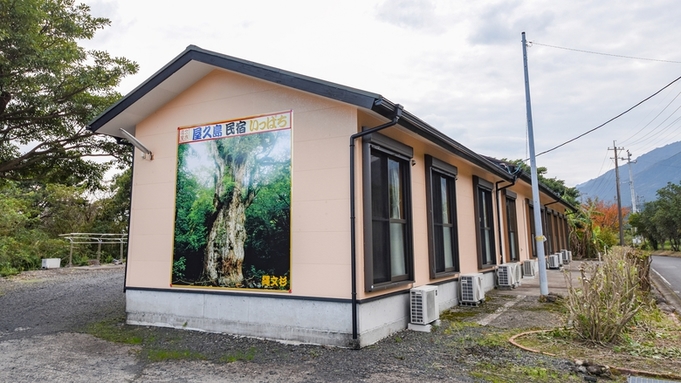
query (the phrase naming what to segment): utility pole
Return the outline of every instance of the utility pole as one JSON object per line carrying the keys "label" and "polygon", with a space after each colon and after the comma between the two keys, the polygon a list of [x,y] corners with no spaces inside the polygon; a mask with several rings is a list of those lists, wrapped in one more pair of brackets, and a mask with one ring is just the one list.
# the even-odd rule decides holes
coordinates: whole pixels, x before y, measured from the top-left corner
{"label": "utility pole", "polygon": [[632,213],[637,213],[636,197],[635,193],[633,176],[631,163],[632,164],[638,162],[636,161],[632,161],[631,158],[631,154],[628,149],[627,152],[627,160],[629,175],[629,179],[630,191],[632,203]]}
{"label": "utility pole", "polygon": [[535,230],[535,236],[539,273],[540,295],[545,296],[549,294],[546,270],[546,263],[543,243],[545,239],[543,235],[542,228],[541,206],[538,185],[538,179],[534,144],[533,129],[531,107],[528,69],[525,32],[522,32],[522,41],[526,102],[529,147],[531,168],[531,183],[533,198],[533,207]]}
{"label": "utility pole", "polygon": [[[615,163],[616,179],[617,204],[618,211],[619,231],[619,237],[620,243],[619,241],[620,246],[624,246],[623,223],[623,219],[621,209],[620,183],[618,164],[618,159],[616,142],[617,141],[613,140],[613,146]],[[620,148],[621,151],[623,148]]]}

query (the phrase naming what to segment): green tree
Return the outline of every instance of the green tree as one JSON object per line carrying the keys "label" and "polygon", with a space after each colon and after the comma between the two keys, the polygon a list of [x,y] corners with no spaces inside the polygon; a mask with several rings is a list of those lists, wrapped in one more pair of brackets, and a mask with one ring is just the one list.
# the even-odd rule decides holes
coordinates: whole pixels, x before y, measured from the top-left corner
{"label": "green tree", "polygon": [[667,186],[658,190],[657,193],[658,198],[656,201],[657,208],[653,217],[653,222],[657,230],[661,233],[663,237],[669,240],[673,251],[679,251],[681,244],[681,181],[678,185],[668,182]]}
{"label": "green tree", "polygon": [[0,190],[0,275],[12,274],[40,267],[42,258],[62,257],[66,255],[68,247],[65,241],[58,238],[58,234],[80,228],[85,222],[85,213],[88,204],[80,188],[54,184],[43,185],[35,184],[28,185],[7,181]]}
{"label": "green tree", "polygon": [[116,175],[106,189],[106,195],[92,202],[87,215],[88,221],[87,228],[83,231],[98,233],[109,233],[114,234],[123,233],[128,231],[128,227],[130,207],[131,202],[130,197],[132,182],[131,169],[129,168],[124,171]]}
{"label": "green tree", "polygon": [[[539,182],[551,190],[573,206],[578,206],[579,204],[578,200],[579,192],[575,187],[569,187],[565,185],[565,181],[555,177],[551,178],[546,178],[547,171],[547,167],[537,167],[537,174]],[[506,162],[510,164],[517,169],[519,169],[529,175],[531,174],[531,168],[521,159],[513,160],[502,159],[501,161]]]}
{"label": "green tree", "polygon": [[[96,31],[110,24],[107,18],[91,17],[89,6],[82,4],[75,5],[74,0],[0,0],[0,182],[11,180],[36,180],[74,185],[84,184],[91,189],[99,187],[105,171],[115,163],[121,166],[129,157],[129,150],[107,137],[92,134],[85,125],[99,113],[121,97],[114,89],[122,78],[138,71],[137,64],[125,58],[110,56],[106,51],[86,50],[78,45],[78,41],[91,39]],[[113,160],[106,162],[95,162],[92,158],[98,156],[113,156]]]}
{"label": "green tree", "polygon": [[637,213],[633,213],[629,216],[628,221],[632,227],[636,229],[637,233],[641,235],[649,244],[654,250],[658,250],[660,245],[664,243],[665,238],[663,233],[659,230],[654,221],[654,217],[655,213],[658,208],[656,201],[647,202],[643,207],[642,210]]}

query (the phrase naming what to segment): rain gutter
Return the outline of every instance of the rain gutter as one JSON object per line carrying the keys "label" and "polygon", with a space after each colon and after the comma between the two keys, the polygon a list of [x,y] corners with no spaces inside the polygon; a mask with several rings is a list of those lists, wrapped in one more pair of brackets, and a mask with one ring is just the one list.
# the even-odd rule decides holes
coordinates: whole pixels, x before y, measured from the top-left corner
{"label": "rain gutter", "polygon": [[349,144],[350,150],[350,213],[351,225],[350,229],[351,237],[351,282],[352,332],[353,346],[359,350],[358,331],[358,312],[357,308],[358,304],[357,295],[357,278],[356,273],[357,269],[356,258],[356,235],[355,212],[355,142],[357,139],[395,125],[397,124],[403,113],[403,107],[398,104],[395,107],[394,116],[391,121],[375,127],[351,135]]}

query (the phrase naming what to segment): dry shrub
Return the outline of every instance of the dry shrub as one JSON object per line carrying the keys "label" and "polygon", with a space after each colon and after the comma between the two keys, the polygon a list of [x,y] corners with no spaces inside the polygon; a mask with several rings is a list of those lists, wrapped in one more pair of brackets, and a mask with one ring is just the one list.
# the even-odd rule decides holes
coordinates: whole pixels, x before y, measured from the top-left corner
{"label": "dry shrub", "polygon": [[602,262],[584,262],[580,269],[579,287],[573,287],[571,279],[566,275],[568,286],[568,294],[565,302],[568,310],[568,323],[576,336],[585,341],[592,343],[603,344],[614,343],[620,340],[627,325],[641,308],[644,298],[638,264],[645,265],[642,261],[638,261],[633,249],[626,247],[615,247],[604,257]]}

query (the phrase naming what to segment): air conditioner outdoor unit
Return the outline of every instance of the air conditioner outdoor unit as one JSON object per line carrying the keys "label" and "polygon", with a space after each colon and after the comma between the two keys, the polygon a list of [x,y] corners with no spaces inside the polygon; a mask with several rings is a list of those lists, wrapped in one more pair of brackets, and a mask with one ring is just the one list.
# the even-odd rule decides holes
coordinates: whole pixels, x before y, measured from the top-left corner
{"label": "air conditioner outdoor unit", "polygon": [[522,269],[523,277],[528,278],[534,278],[538,272],[538,265],[537,260],[533,259],[529,259],[531,260],[524,260]]}
{"label": "air conditioner outdoor unit", "polygon": [[520,263],[513,263],[512,262],[514,275],[517,286],[521,285],[522,283],[522,267]]}
{"label": "air conditioner outdoor unit", "polygon": [[474,273],[472,274],[466,274],[460,276],[460,283],[461,303],[472,304],[470,303],[477,304],[485,299],[485,293],[482,284],[482,273]]}
{"label": "air conditioner outdoor unit", "polygon": [[411,323],[414,324],[425,325],[430,323],[439,319],[439,310],[437,302],[437,286],[420,286],[422,287],[411,288],[410,293]]}
{"label": "air conditioner outdoor unit", "polygon": [[506,263],[498,266],[496,271],[497,281],[497,285],[500,287],[506,287],[515,288],[519,283],[519,279],[517,273],[517,263]]}
{"label": "air conditioner outdoor unit", "polygon": [[561,265],[560,260],[560,258],[558,254],[552,254],[548,256],[547,261],[547,268],[552,269],[560,269]]}
{"label": "air conditioner outdoor unit", "polygon": [[567,249],[562,249],[561,252],[562,262],[563,264],[567,264],[571,262],[572,260],[571,251],[565,250]]}

